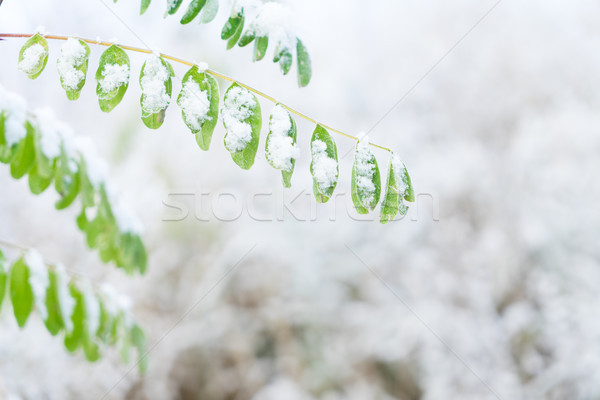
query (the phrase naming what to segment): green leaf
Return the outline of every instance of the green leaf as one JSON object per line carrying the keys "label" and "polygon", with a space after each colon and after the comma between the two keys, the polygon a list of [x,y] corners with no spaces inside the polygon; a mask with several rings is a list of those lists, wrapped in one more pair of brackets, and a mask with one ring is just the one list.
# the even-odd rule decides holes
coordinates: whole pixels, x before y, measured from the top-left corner
{"label": "green leaf", "polygon": [[131,341],[137,350],[138,356],[138,367],[141,374],[143,374],[147,371],[148,363],[148,354],[146,354],[146,348],[147,344],[145,334],[143,330],[136,324],[134,324],[131,329],[130,333],[131,337]]}
{"label": "green leaf", "polygon": [[181,24],[186,24],[192,21],[200,12],[204,6],[206,2],[206,0],[192,0],[192,1],[188,7],[188,8],[181,20]]}
{"label": "green leaf", "polygon": [[70,284],[70,291],[71,295],[75,301],[75,306],[71,318],[73,325],[73,330],[65,335],[64,342],[65,346],[69,352],[73,352],[83,344],[84,327],[85,307],[82,293],[74,284]]}
{"label": "green leaf", "polygon": [[71,205],[79,193],[80,181],[79,166],[74,160],[69,157],[63,145],[61,145],[61,152],[56,161],[54,181],[55,179],[55,188],[60,197],[60,198],[55,204],[55,208],[59,209],[63,209]]}
{"label": "green leaf", "polygon": [[182,0],[167,0],[167,9],[165,14],[165,18],[168,15],[172,15],[177,12],[182,2]]}
{"label": "green leaf", "polygon": [[219,0],[207,0],[205,5],[202,10],[200,14],[200,23],[208,23],[212,21],[216,16],[218,12],[219,6]]}
{"label": "green leaf", "polygon": [[291,50],[283,44],[279,43],[276,48],[274,55],[273,62],[278,62],[281,70],[284,75],[287,75],[291,69],[292,61],[293,63],[293,58]]}
{"label": "green leaf", "polygon": [[[193,66],[184,76],[182,80],[184,86],[181,91],[178,97],[177,102],[182,109],[183,120],[191,131],[195,134],[197,142],[201,149],[208,150],[211,142],[212,135],[218,120],[219,98],[219,89],[216,80],[209,74],[199,71],[198,66]],[[197,103],[206,100],[197,93],[198,88],[201,92],[205,92],[209,103],[209,109],[205,119],[201,118],[192,111],[197,107],[202,107]],[[194,88],[194,83],[199,87]]]}
{"label": "green leaf", "polygon": [[[226,133],[224,140],[225,146],[231,154],[233,161],[243,169],[250,169],[254,162],[259,142],[261,123],[262,123],[260,105],[256,97],[245,88],[234,82],[226,91],[224,97],[224,105],[222,109],[223,117],[223,122],[225,127]],[[237,135],[237,131],[232,131],[232,127],[227,125],[229,120],[236,125],[235,129],[239,129],[235,121],[250,125],[251,133],[250,141],[242,145]],[[253,101],[246,102],[243,100],[250,95]],[[239,114],[248,115],[240,120]]]}
{"label": "green leaf", "polygon": [[28,175],[28,181],[31,192],[36,195],[41,193],[49,187],[54,177],[54,166],[55,160],[47,157],[42,150],[41,141],[41,133],[39,129],[35,129],[34,136],[35,158],[35,162]]}
{"label": "green leaf", "polygon": [[303,44],[300,39],[297,39],[296,50],[297,54],[297,58],[298,82],[300,87],[304,87],[307,86],[311,79],[312,73],[311,61],[308,52]]}
{"label": "green leaf", "polygon": [[283,186],[287,188],[291,187],[291,179],[295,165],[295,158],[291,158],[290,162],[291,164],[291,169],[284,169],[274,161],[274,155],[271,150],[270,151],[273,138],[276,134],[273,131],[273,123],[274,115],[276,111],[275,107],[279,107],[279,112],[284,112],[290,120],[290,129],[284,134],[292,139],[291,144],[292,146],[296,144],[297,132],[296,123],[288,111],[279,104],[276,104],[270,117],[269,132],[266,139],[265,152],[266,159],[273,168],[281,170]]}
{"label": "green leaf", "polygon": [[263,59],[266,53],[266,51],[268,47],[268,36],[261,36],[256,39],[254,49],[253,61],[259,61]]}
{"label": "green leaf", "polygon": [[[100,310],[99,308],[95,311],[91,312],[93,307],[99,307],[98,298],[95,293],[87,292],[88,288],[83,296],[84,308],[84,313],[83,320],[84,318],[83,331],[83,349],[86,359],[91,362],[98,360],[100,357],[100,353],[98,345],[96,342],[96,336],[98,328],[93,331],[89,331],[90,318],[96,317],[100,318]],[[88,304],[88,301],[93,301],[96,305]],[[98,318],[98,324],[100,321]]]}
{"label": "green leaf", "polygon": [[5,125],[7,117],[6,111],[0,110],[0,162],[5,163],[10,163],[16,152],[17,145],[9,146],[6,140],[5,131],[6,130]]}
{"label": "green leaf", "polygon": [[19,327],[23,329],[33,308],[34,298],[33,292],[29,282],[29,270],[22,257],[12,265],[10,272],[10,297],[13,307],[13,311]]}
{"label": "green leaf", "polygon": [[151,0],[142,0],[141,3],[140,11],[140,15],[144,14],[149,6],[151,2]]}
{"label": "green leaf", "polygon": [[406,185],[406,190],[404,196],[405,201],[413,202],[415,201],[415,197],[414,190],[412,184],[411,179],[405,166],[403,165],[404,166],[404,170],[402,176],[403,183]]}
{"label": "green leaf", "polygon": [[230,38],[236,34],[241,26],[243,27],[243,23],[244,19],[243,14],[243,8],[241,8],[235,13],[233,9],[231,15],[224,26],[221,33],[221,39],[226,40]]}
{"label": "green leaf", "polygon": [[6,266],[6,259],[2,251],[0,249],[0,310],[2,305],[7,287],[7,280],[8,276]]}
{"label": "green leaf", "polygon": [[43,71],[47,63],[48,57],[48,45],[46,39],[38,33],[37,33],[29,39],[22,47],[19,53],[18,60],[18,67],[25,72],[30,79],[36,79]]}
{"label": "green leaf", "polygon": [[17,146],[15,156],[12,158],[10,171],[12,178],[19,179],[25,175],[33,166],[35,162],[35,129],[32,124],[26,121],[26,128],[27,132],[26,136]]}
{"label": "green leaf", "polygon": [[[388,178],[385,192],[381,208],[380,222],[383,224],[393,220],[397,214],[405,215],[409,208],[404,204],[403,199],[410,201],[414,201],[414,194],[408,173],[405,166],[396,154],[391,153],[390,158],[390,162],[388,172]],[[412,198],[412,200],[407,199]]]}
{"label": "green leaf", "polygon": [[[165,112],[171,100],[166,101],[166,105],[161,105],[161,103],[155,104],[156,100],[156,96],[154,93],[150,96],[147,95],[147,90],[154,91],[156,82],[163,77],[154,63],[154,59],[149,59],[143,64],[139,80],[142,91],[142,95],[140,99],[140,104],[142,108],[142,120],[147,127],[151,129],[158,129],[162,124],[165,117]],[[167,78],[163,82],[164,92],[170,100],[172,91],[172,81],[171,77],[175,75],[172,66],[161,57],[157,57],[161,64],[162,68],[167,69]],[[150,62],[153,64],[148,64]]]}
{"label": "green leaf", "polygon": [[49,283],[46,295],[47,318],[44,322],[46,327],[50,333],[54,336],[64,328],[64,322],[62,317],[58,294],[57,281],[57,277],[55,271],[49,271]]}
{"label": "green leaf", "polygon": [[[311,151],[312,159],[310,169],[313,179],[313,191],[317,202],[324,203],[328,201],[333,193],[337,184],[339,174],[339,170],[336,145],[333,139],[325,128],[320,125],[317,125],[311,139]],[[335,161],[335,173],[330,181],[322,177],[330,177],[330,173],[329,169],[333,164]],[[324,149],[321,148],[322,144],[316,141],[324,143]]]}
{"label": "green leaf", "polygon": [[[130,62],[129,58],[125,51],[115,45],[112,45],[101,55],[98,69],[96,73],[97,86],[96,90],[99,100],[100,109],[104,112],[109,112],[117,106],[121,101],[128,87],[129,82]],[[109,76],[109,80],[105,79]]]}
{"label": "green leaf", "polygon": [[229,39],[226,46],[227,50],[228,50],[232,48],[236,45],[242,34],[243,30],[245,17],[244,18],[243,8],[240,10],[241,20],[236,31],[235,32]]}
{"label": "green leaf", "polygon": [[238,45],[241,47],[244,47],[252,42],[256,38],[255,31],[253,30],[247,30],[243,35],[239,41]]}
{"label": "green leaf", "polygon": [[[66,92],[67,98],[70,100],[77,100],[79,97],[82,89],[85,85],[89,59],[90,49],[86,42],[82,40],[70,38],[61,49],[61,55],[57,60],[57,67],[62,87]],[[75,59],[69,59],[74,56],[70,54],[71,50],[66,50],[66,55],[63,50],[67,46],[72,46],[72,41],[76,40],[84,50],[84,55]]]}
{"label": "green leaf", "polygon": [[366,214],[374,209],[379,201],[381,189],[381,180],[377,160],[370,150],[367,143],[363,143],[359,142],[356,147],[355,156],[352,172],[351,183],[351,192],[353,204],[359,214]]}

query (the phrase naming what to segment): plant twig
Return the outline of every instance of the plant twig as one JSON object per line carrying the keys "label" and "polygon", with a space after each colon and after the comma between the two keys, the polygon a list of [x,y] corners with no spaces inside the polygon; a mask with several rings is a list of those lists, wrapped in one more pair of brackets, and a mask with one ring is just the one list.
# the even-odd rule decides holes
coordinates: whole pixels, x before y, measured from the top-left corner
{"label": "plant twig", "polygon": [[[312,123],[320,125],[326,129],[351,139],[358,141],[359,138],[335,129],[316,120],[278,101],[272,97],[262,92],[217,71],[207,68],[206,72],[214,76],[233,83],[234,82],[254,93],[274,103],[278,103],[289,111],[306,120]],[[86,43],[109,47],[113,44],[123,49],[141,53],[150,54],[155,53],[151,50],[145,49],[116,43],[76,37]],[[196,65],[195,63],[162,53],[158,53],[162,58],[170,60],[174,62],[190,66]],[[28,38],[33,36],[33,34],[0,33],[0,41],[3,38]],[[68,36],[48,34],[42,34],[43,38],[57,40],[69,40]],[[372,146],[386,151],[391,152],[391,149],[374,143],[368,143]]]}

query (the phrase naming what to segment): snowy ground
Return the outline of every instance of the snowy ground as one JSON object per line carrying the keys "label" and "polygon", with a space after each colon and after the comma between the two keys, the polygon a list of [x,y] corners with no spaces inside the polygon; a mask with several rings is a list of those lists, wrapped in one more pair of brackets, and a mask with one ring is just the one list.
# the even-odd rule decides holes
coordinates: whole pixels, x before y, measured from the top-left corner
{"label": "snowy ground", "polygon": [[[131,279],[111,266],[101,265],[95,253],[88,251],[74,221],[76,210],[55,212],[52,193],[32,197],[25,181],[13,181],[7,168],[0,168],[0,238],[36,248],[48,259],[60,261],[97,282],[108,282],[134,299],[136,316],[146,328],[153,348],[147,377],[140,377],[108,350],[103,360],[89,365],[81,355],[67,355],[59,339],[50,337],[39,320],[33,319],[20,333],[7,306],[0,313],[0,397],[14,399],[63,399],[98,398],[119,399],[358,399],[600,399],[600,326],[598,322],[600,269],[597,168],[600,148],[600,50],[599,3],[588,0],[576,2],[503,0],[478,24],[496,2],[424,0],[420,2],[290,1],[299,34],[311,51],[314,78],[308,88],[298,89],[294,71],[284,78],[267,58],[253,65],[249,48],[227,50],[218,35],[229,11],[223,7],[213,24],[180,26],[175,18],[162,19],[165,4],[155,0],[145,16],[137,16],[139,1],[29,1],[5,0],[0,8],[1,32],[30,32],[42,24],[47,32],[95,37],[144,46],[109,10],[113,10],[150,48],[201,62],[267,93],[322,122],[355,135],[372,127],[397,101],[401,103],[368,134],[372,141],[393,148],[408,165],[418,198],[405,219],[387,225],[353,214],[349,190],[353,142],[335,135],[341,160],[337,198],[317,207],[311,197],[309,142],[314,126],[297,118],[300,155],[290,190],[282,191],[280,173],[269,166],[264,157],[264,127],[255,166],[244,172],[232,162],[223,144],[224,129],[219,121],[209,153],[200,150],[186,128],[173,99],[162,128],[151,132],[140,122],[140,86],[133,81],[123,101],[109,116],[99,111],[92,78],[101,49],[93,46],[87,83],[78,102],[67,101],[55,67],[61,43],[50,43],[50,61],[41,77],[31,82],[17,67],[17,54],[23,40],[0,41],[0,85],[23,95],[33,107],[52,107],[59,118],[96,143],[98,153],[110,162],[110,175],[124,203],[136,211],[145,226],[145,238],[151,255],[148,274]],[[145,57],[132,55],[132,70],[137,74]],[[165,206],[164,202],[189,209],[188,217]],[[262,101],[264,122],[273,104]],[[388,163],[385,152],[376,152],[381,167]],[[187,70],[176,66],[180,78]],[[219,80],[222,94],[228,86]]]}

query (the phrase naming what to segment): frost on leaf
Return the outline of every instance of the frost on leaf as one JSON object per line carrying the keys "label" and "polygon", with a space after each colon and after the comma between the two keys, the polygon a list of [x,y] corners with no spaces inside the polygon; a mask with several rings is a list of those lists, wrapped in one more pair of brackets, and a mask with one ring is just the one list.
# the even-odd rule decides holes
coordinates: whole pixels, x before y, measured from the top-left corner
{"label": "frost on leaf", "polygon": [[24,259],[25,263],[29,269],[29,275],[28,280],[32,290],[36,308],[43,320],[47,319],[48,313],[45,302],[46,300],[46,293],[49,283],[48,271],[40,254],[35,250],[30,250],[25,255]]}
{"label": "frost on leaf", "polygon": [[352,175],[352,199],[358,213],[363,214],[367,213],[375,208],[379,200],[380,192],[380,175],[376,160],[369,147],[368,137],[365,137],[358,142],[356,149]]}
{"label": "frost on leaf", "polygon": [[57,68],[61,81],[62,86],[67,92],[68,97],[73,100],[79,97],[79,92],[84,86],[86,77],[89,53],[89,48],[85,42],[74,38],[69,38],[61,48],[61,54],[57,61]]}
{"label": "frost on leaf", "polygon": [[337,157],[337,149],[335,143],[327,131],[322,126],[317,125],[311,141],[311,152],[312,160],[310,169],[313,177],[313,188],[316,200],[323,203],[329,200],[337,184],[338,177],[339,173]]}
{"label": "frost on leaf", "polygon": [[75,301],[71,295],[69,287],[69,278],[66,272],[64,265],[58,264],[55,270],[55,274],[57,281],[57,294],[60,312],[66,331],[70,333],[73,329],[72,315],[75,305]]}
{"label": "frost on leaf", "polygon": [[381,212],[380,223],[386,223],[393,220],[396,214],[405,215],[408,209],[404,201],[414,202],[414,193],[408,172],[404,164],[396,154],[391,153],[387,184],[381,207]]}
{"label": "frost on leaf", "polygon": [[202,90],[197,82],[190,76],[183,84],[181,93],[178,99],[178,104],[182,110],[185,122],[192,131],[197,132],[202,128],[203,123],[212,118],[208,115],[210,108],[209,94],[207,90]]}
{"label": "frost on leaf", "polygon": [[317,182],[320,191],[325,192],[334,186],[337,182],[338,168],[338,164],[336,160],[328,156],[326,143],[320,140],[315,140],[312,145],[313,175],[314,178]]}
{"label": "frost on leaf", "polygon": [[46,40],[40,34],[35,34],[24,44],[19,53],[18,68],[27,74],[29,78],[34,79],[40,75],[46,65],[48,57],[48,46]]}
{"label": "frost on leaf", "polygon": [[295,142],[295,127],[288,111],[278,104],[273,109],[269,123],[269,134],[266,146],[266,156],[268,160],[274,168],[290,172],[293,168],[293,163],[299,154],[299,150]]}
{"label": "frost on leaf", "polygon": [[129,80],[130,72],[129,65],[111,64],[107,64],[104,69],[102,73],[102,78],[99,82],[102,92],[107,95],[111,94],[122,86],[128,84]]}
{"label": "frost on leaf", "polygon": [[158,112],[166,108],[170,102],[170,95],[167,91],[166,83],[171,80],[171,71],[164,63],[161,58],[157,56],[153,56],[146,61],[142,69],[142,73],[140,79],[140,85],[142,89],[142,110],[150,114]]}
{"label": "frost on leaf", "polygon": [[248,120],[253,114],[252,108],[256,106],[256,101],[253,95],[245,88],[238,86],[233,86],[227,92],[224,99],[222,114],[224,125],[227,132],[225,139],[226,148],[231,152],[238,152],[244,150],[252,138],[252,128]]}
{"label": "frost on leaf", "polygon": [[224,139],[225,147],[231,154],[233,159],[238,165],[244,169],[249,169],[253,164],[258,146],[260,130],[262,121],[261,120],[260,106],[255,96],[246,89],[235,83],[226,91],[224,98],[224,103],[221,112],[224,125],[227,132]]}
{"label": "frost on leaf", "polygon": [[26,102],[24,98],[14,93],[6,91],[1,85],[0,88],[0,111],[4,116],[4,137],[2,141],[10,148],[22,140],[27,134],[25,126],[27,107]]}

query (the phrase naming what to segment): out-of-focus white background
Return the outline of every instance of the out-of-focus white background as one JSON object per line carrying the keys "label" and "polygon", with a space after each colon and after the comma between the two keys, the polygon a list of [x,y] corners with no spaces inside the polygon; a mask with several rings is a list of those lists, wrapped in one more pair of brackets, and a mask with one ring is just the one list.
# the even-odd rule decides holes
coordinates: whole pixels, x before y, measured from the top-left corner
{"label": "out-of-focus white background", "polygon": [[[244,172],[233,163],[221,142],[225,131],[219,122],[209,153],[201,151],[183,123],[176,105],[169,109],[164,127],[154,132],[140,123],[139,86],[134,79],[122,103],[108,116],[98,109],[93,76],[102,47],[93,46],[88,81],[78,102],[67,101],[54,68],[61,43],[52,42],[49,64],[39,79],[31,81],[15,67],[22,40],[0,41],[0,85],[25,97],[32,109],[51,107],[59,118],[96,143],[99,154],[110,162],[110,174],[123,202],[143,220],[150,259],[148,274],[131,278],[99,262],[97,254],[88,250],[74,220],[77,210],[55,211],[53,193],[32,197],[25,181],[12,181],[7,167],[0,169],[0,239],[38,248],[48,260],[59,260],[97,283],[108,282],[133,298],[135,315],[147,331],[152,348],[148,375],[141,377],[107,348],[102,360],[90,365],[81,354],[67,355],[60,339],[51,337],[36,317],[20,332],[7,306],[0,313],[0,397],[14,399],[65,399],[98,398],[121,399],[291,399],[600,399],[600,294],[598,183],[600,140],[600,4],[594,1],[503,0],[370,134],[371,140],[395,149],[408,166],[419,199],[405,219],[386,225],[356,218],[348,195],[352,155],[342,159],[337,203],[316,206],[311,198],[308,144],[314,126],[297,118],[301,151],[291,190],[282,191],[279,173],[268,166],[261,147],[254,168]],[[138,16],[138,0],[105,1],[29,1],[5,0],[0,8],[0,32],[32,32],[41,24],[47,32],[111,39],[198,61],[261,90],[327,124],[352,134],[370,129],[493,6],[494,1],[290,1],[299,35],[311,51],[314,78],[307,88],[297,89],[295,69],[285,78],[268,59],[252,64],[250,48],[226,49],[218,35],[229,11],[225,4],[212,24],[180,26],[176,16],[162,20],[165,4],[155,0],[145,16]],[[340,155],[352,149],[353,142],[336,135]],[[180,214],[164,202],[189,209],[188,217],[178,222]],[[143,55],[130,54],[134,72],[142,66]],[[376,152],[381,168],[387,170],[387,153]],[[111,13],[110,9],[144,40],[144,45]],[[273,104],[261,102],[265,121]],[[179,78],[186,68],[175,66]]]}

